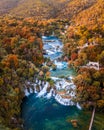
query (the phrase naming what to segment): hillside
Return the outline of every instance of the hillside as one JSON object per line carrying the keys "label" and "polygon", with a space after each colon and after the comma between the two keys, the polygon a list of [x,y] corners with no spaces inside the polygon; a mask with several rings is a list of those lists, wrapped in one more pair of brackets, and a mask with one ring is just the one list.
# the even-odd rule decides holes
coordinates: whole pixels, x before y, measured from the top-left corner
{"label": "hillside", "polygon": [[0,0],[0,15],[8,14],[10,10],[16,7],[18,3],[18,0],[2,0],[4,1]]}
{"label": "hillside", "polygon": [[96,24],[100,24],[100,25],[104,23],[104,1],[103,0],[99,0],[96,2],[90,7],[89,8],[82,11],[76,16],[74,16],[74,22],[75,20],[78,26],[78,24],[81,25],[90,25],[94,26]]}
{"label": "hillside", "polygon": [[88,9],[96,3],[96,0],[91,0],[93,1],[87,0],[56,0],[58,1],[52,0],[28,0],[3,0],[5,1],[0,1],[0,15],[7,14],[18,17],[30,17],[34,16],[38,19],[44,19],[55,18],[57,17],[63,19],[61,18],[66,18],[70,19],[74,16],[75,16],[84,10]]}
{"label": "hillside", "polygon": [[5,0],[3,1],[4,2],[0,1],[0,13],[1,15],[6,14],[8,14],[13,16],[30,17],[34,16],[38,19],[45,19],[43,18],[47,19],[56,17],[57,12],[60,12],[61,9],[64,8],[64,7],[68,1],[66,0],[56,0],[58,1],[53,0],[49,1],[51,0],[28,0],[30,1],[26,0],[14,0],[16,1],[10,0]]}
{"label": "hillside", "polygon": [[[13,130],[22,130],[23,122],[20,117],[21,111],[21,103],[24,96],[24,91],[26,87],[29,88],[27,81],[34,82],[35,78],[39,78],[46,82],[48,80],[53,83],[49,78],[50,74],[48,71],[49,68],[42,68],[42,65],[47,59],[43,57],[44,50],[42,41],[41,36],[46,36],[54,33],[57,37],[63,40],[64,46],[63,50],[64,52],[63,59],[68,62],[69,67],[77,71],[77,75],[73,81],[76,86],[76,93],[77,101],[85,108],[90,109],[96,105],[96,111],[104,112],[104,0],[0,0],[0,124],[0,128],[7,129],[1,125],[2,123]],[[90,68],[89,63],[94,63],[95,65],[94,67]],[[51,62],[49,60],[49,66],[51,66]],[[97,62],[98,67],[95,67]],[[55,66],[52,64],[54,69]]]}
{"label": "hillside", "polygon": [[78,14],[84,10],[88,9],[95,4],[97,0],[71,0],[68,2],[69,3],[65,5],[65,8],[64,8],[56,15],[60,18],[66,18],[71,19],[74,15],[76,17]]}
{"label": "hillside", "polygon": [[[74,68],[77,70],[78,74],[75,79],[74,81],[77,87],[76,91],[77,91],[76,97],[77,95],[77,101],[81,102],[82,106],[88,108],[94,105],[94,102],[97,107],[97,110],[102,111],[104,110],[104,24],[103,26],[104,20],[104,1],[102,0],[97,0],[96,2],[92,4],[89,8],[83,10],[76,15],[71,19],[71,24],[68,29],[64,37],[65,37],[65,41],[64,50],[65,55],[69,58],[69,66]],[[99,67],[97,70],[97,65],[94,69],[94,65],[92,65],[97,63]],[[91,62],[91,66],[90,64]]]}

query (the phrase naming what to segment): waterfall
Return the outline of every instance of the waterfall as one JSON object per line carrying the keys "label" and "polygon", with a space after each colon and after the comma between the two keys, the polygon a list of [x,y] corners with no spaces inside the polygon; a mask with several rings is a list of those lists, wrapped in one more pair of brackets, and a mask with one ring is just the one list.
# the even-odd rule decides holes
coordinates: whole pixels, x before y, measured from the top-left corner
{"label": "waterfall", "polygon": [[41,85],[41,81],[40,79],[38,85]]}
{"label": "waterfall", "polygon": [[47,93],[47,89],[49,84],[47,81],[43,88],[38,94],[37,97],[41,97],[45,95]]}
{"label": "waterfall", "polygon": [[[28,90],[25,86],[25,90],[24,93],[25,91],[25,96],[28,96],[32,93],[37,93],[37,97],[42,97],[42,96],[48,99],[49,99],[53,96],[55,97],[56,101],[63,105],[67,106],[72,105],[73,105],[75,104],[71,101],[74,96],[75,98],[75,93],[74,91],[76,87],[73,83],[72,81],[67,81],[64,79],[56,77],[52,77],[50,78],[54,80],[56,84],[55,85],[56,90],[55,91],[52,87],[49,92],[47,92],[47,88],[51,86],[49,84],[47,81],[46,83],[43,81],[36,79],[35,83],[31,84],[33,83],[28,82],[28,84],[34,86],[32,87],[34,88],[30,87],[28,92]],[[58,93],[56,92],[62,90],[66,90],[66,93],[63,93],[63,96],[69,95],[71,97],[69,98],[62,98],[61,95],[57,94],[54,93]],[[36,87],[38,84],[39,86],[39,92],[37,92]],[[81,108],[79,104],[78,103],[77,106],[80,110]]]}
{"label": "waterfall", "polygon": [[52,80],[56,81],[60,79],[61,78],[55,77],[51,77]]}
{"label": "waterfall", "polygon": [[79,104],[78,102],[76,105],[79,110],[82,110],[82,108]]}
{"label": "waterfall", "polygon": [[46,53],[49,55],[54,54],[54,52],[49,50],[46,50]]}
{"label": "waterfall", "polygon": [[54,63],[57,67],[57,69],[62,69],[67,68],[68,64],[69,63],[63,62],[59,62],[56,60],[55,59]]}
{"label": "waterfall", "polygon": [[30,94],[34,92],[32,90],[30,86],[29,90]]}
{"label": "waterfall", "polygon": [[34,93],[37,93],[36,86],[36,84],[34,84]]}
{"label": "waterfall", "polygon": [[30,94],[27,89],[27,88],[24,90],[25,96],[29,96]]}
{"label": "waterfall", "polygon": [[[58,89],[64,89],[68,90],[70,88],[75,89],[75,84],[74,86],[73,82],[68,82],[64,79],[60,79],[60,81],[57,81],[55,87],[56,85],[56,89],[60,90]],[[54,77],[54,79],[55,79],[55,78]],[[56,77],[56,79],[57,79],[57,78]]]}
{"label": "waterfall", "polygon": [[48,94],[46,96],[47,99],[49,99],[53,96],[54,92],[54,91],[53,87]]}
{"label": "waterfall", "polygon": [[56,101],[63,105],[67,106],[71,105],[69,106],[73,106],[75,104],[70,100],[72,99],[68,99],[62,98],[58,93],[55,97]]}
{"label": "waterfall", "polygon": [[[63,105],[67,106],[72,105],[74,105],[73,101],[72,103],[72,98],[75,97],[75,90],[76,86],[74,85],[72,80],[73,78],[74,77],[71,76],[67,77],[67,80],[63,78],[55,77],[51,77],[51,79],[55,82],[54,87],[55,88],[51,88],[49,83],[44,81],[42,81],[37,78],[35,79],[35,83],[33,83],[27,82],[29,86],[33,85],[33,89],[32,87],[29,87],[29,92],[27,88],[25,90],[25,95],[28,96],[32,93],[36,93],[38,95],[35,97],[43,97],[49,99],[53,96],[56,100],[58,102]],[[68,63],[64,61],[60,61],[59,58],[60,57],[62,57],[62,52],[63,44],[55,37],[46,37],[44,36],[42,37],[44,46],[43,47],[46,52],[45,56],[49,58],[50,58],[51,62],[52,60],[55,65],[56,65],[56,69],[59,70],[65,70],[63,69],[68,68]],[[42,64],[44,65],[48,64],[46,63],[46,62]],[[80,108],[80,107],[77,103],[77,107]],[[49,90],[50,88],[50,90],[48,93],[47,89]],[[50,69],[51,71],[51,68]]]}
{"label": "waterfall", "polygon": [[42,86],[40,84],[39,86],[40,92],[42,90]]}

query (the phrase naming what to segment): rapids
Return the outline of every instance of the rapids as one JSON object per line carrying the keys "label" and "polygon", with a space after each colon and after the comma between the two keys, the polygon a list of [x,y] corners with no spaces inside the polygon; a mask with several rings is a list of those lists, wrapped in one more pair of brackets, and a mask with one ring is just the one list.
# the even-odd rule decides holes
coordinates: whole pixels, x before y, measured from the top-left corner
{"label": "rapids", "polygon": [[[61,41],[61,40],[54,36],[42,36],[43,44],[44,44],[43,48],[45,51],[44,57],[48,58],[55,64],[56,68],[54,71],[51,67],[50,69],[51,75],[51,79],[55,82],[54,87],[51,86],[50,90],[46,91],[50,86],[51,85],[47,82],[42,81],[36,78],[34,83],[27,82],[32,85],[32,88],[28,89],[26,88],[24,92],[26,97],[24,99],[22,105],[22,111],[21,115],[24,121],[24,130],[76,130],[74,129],[81,130],[88,130],[88,126],[90,121],[91,114],[86,112],[82,110],[81,106],[77,103],[72,102],[74,97],[75,99],[75,91],[76,87],[73,82],[73,79],[76,73],[75,73],[73,69],[68,68],[68,63],[62,60],[58,60],[62,57],[63,53],[63,49],[62,51],[63,45]],[[73,119],[78,120],[77,128],[74,128],[71,122],[71,120],[75,120]],[[38,91],[37,88],[37,84],[38,86]],[[46,65],[46,63],[43,64]]]}

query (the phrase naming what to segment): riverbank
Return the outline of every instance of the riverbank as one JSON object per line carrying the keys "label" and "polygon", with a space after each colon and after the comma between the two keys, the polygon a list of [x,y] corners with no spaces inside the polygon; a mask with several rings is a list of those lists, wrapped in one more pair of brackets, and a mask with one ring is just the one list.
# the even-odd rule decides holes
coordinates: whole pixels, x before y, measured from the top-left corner
{"label": "riverbank", "polygon": [[[39,130],[44,130],[42,129],[49,130],[47,129],[53,130],[65,128],[63,129],[68,130],[69,128],[72,130],[76,129],[74,128],[75,126],[78,130],[82,130],[84,129],[88,130],[88,128],[90,121],[91,116],[91,112],[86,111],[82,110],[80,106],[77,104],[75,105],[73,101],[69,100],[72,98],[70,96],[75,97],[75,93],[74,93],[72,88],[71,87],[75,88],[75,86],[74,86],[71,78],[74,74],[73,72],[72,74],[72,69],[68,69],[67,63],[66,62],[58,61],[57,60],[58,57],[62,56],[62,51],[59,47],[58,50],[61,53],[57,53],[57,45],[59,46],[60,44],[57,40],[56,42],[57,44],[54,43],[57,38],[53,39],[55,37],[52,37],[52,41],[51,42],[50,37],[44,37],[45,39],[45,43],[43,40],[44,45],[43,48],[48,50],[46,55],[45,53],[45,57],[51,58],[52,62],[56,65],[56,69],[54,70],[50,69],[51,75],[51,77],[54,82],[54,87],[53,87],[46,83],[47,85],[43,87],[38,87],[41,89],[34,94],[33,93],[33,92],[29,94],[27,98],[24,101],[22,105],[22,117],[24,120],[24,126],[26,130],[27,130],[30,128],[34,129],[35,128]],[[76,125],[72,122],[73,120],[77,120],[77,124]],[[41,81],[35,81],[40,85],[41,85]],[[46,42],[46,39],[48,39],[48,42]],[[61,77],[62,75],[63,77],[63,78]],[[51,45],[52,43],[52,47]],[[54,47],[54,51],[53,49]],[[65,70],[65,74],[64,72]],[[67,71],[67,75],[66,73]],[[50,86],[50,90],[49,88]]]}

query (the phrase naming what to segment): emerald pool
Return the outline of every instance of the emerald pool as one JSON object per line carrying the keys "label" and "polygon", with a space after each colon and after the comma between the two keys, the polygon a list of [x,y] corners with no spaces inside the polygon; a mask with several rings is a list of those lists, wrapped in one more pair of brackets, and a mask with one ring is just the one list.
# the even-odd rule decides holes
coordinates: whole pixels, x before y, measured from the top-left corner
{"label": "emerald pool", "polygon": [[[44,46],[43,47],[46,52],[45,57],[47,57],[56,65],[56,69],[54,70],[51,69],[51,79],[53,76],[53,79],[59,79],[59,77],[61,81],[56,81],[55,84],[55,90],[51,88],[49,93],[47,90],[48,85],[43,83],[43,86],[40,86],[40,92],[32,93],[30,93],[26,91],[25,94],[26,95],[23,100],[23,102],[21,106],[21,115],[24,122],[23,124],[24,128],[24,130],[88,130],[91,118],[91,112],[87,111],[85,111],[82,109],[78,109],[78,107],[75,103],[73,106],[71,106],[70,99],[69,97],[67,104],[66,101],[66,94],[70,96],[70,90],[71,86],[73,89],[74,83],[65,80],[71,77],[72,76],[73,78],[76,74],[76,73],[73,69],[69,68],[67,62],[59,61],[58,58],[60,58],[62,55],[63,54],[62,49],[63,45],[61,41],[56,37],[50,36],[51,37],[44,36],[43,39]],[[104,130],[103,128],[104,128],[102,120],[104,119],[104,116],[99,115],[95,114],[95,119],[94,121],[92,130]],[[37,82],[33,83],[34,87],[35,87],[36,84],[40,85],[41,80]],[[64,95],[64,97],[63,97],[59,100],[58,101],[58,97],[60,97],[63,91]],[[77,121],[77,124],[74,124],[74,127],[72,123],[70,122],[74,121],[72,120]],[[56,91],[56,90],[58,91],[54,94],[52,93]],[[62,87],[62,91],[60,88]]]}
{"label": "emerald pool", "polygon": [[[36,96],[35,94],[31,94],[29,97],[25,97],[23,101],[22,108],[22,117],[24,120],[24,129],[27,130],[88,130],[89,123],[90,121],[91,114],[92,113],[81,110],[74,106],[65,106],[61,105],[58,103],[52,98],[48,100],[45,98],[36,98]],[[78,127],[76,128],[75,129],[72,125],[71,120],[77,120],[78,122]]]}

